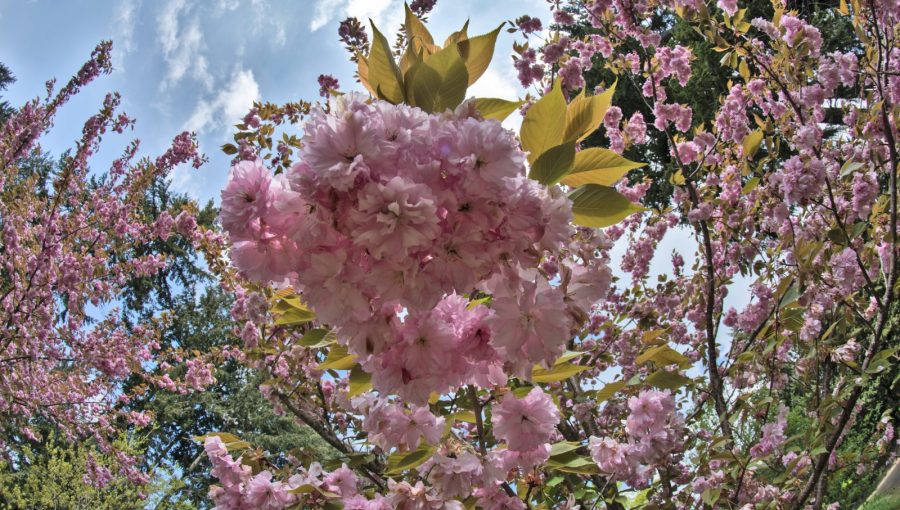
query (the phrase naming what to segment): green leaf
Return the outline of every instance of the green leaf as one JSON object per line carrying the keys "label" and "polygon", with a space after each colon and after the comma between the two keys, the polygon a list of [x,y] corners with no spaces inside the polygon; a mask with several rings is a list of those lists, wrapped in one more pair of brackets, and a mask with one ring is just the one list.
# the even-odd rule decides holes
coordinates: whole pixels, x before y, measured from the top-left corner
{"label": "green leaf", "polygon": [[644,380],[644,383],[658,388],[665,389],[675,390],[692,382],[690,379],[680,374],[660,369],[649,376]]}
{"label": "green leaf", "polygon": [[566,110],[565,131],[562,139],[566,141],[573,140],[580,142],[594,131],[601,125],[608,110],[617,84],[614,84],[601,94],[593,96],[586,96],[584,90],[569,104]]}
{"label": "green leaf", "polygon": [[555,360],[554,365],[562,364],[571,360],[579,357],[587,353],[584,352],[572,351],[565,351],[559,358]]}
{"label": "green leaf", "polygon": [[682,368],[689,368],[692,364],[690,359],[667,345],[662,345],[651,348],[645,351],[635,359],[636,364],[643,364],[651,360],[659,366],[665,366],[675,364]]}
{"label": "green leaf", "polygon": [[599,469],[597,465],[593,460],[586,456],[576,455],[566,455],[563,461],[559,456],[555,459],[551,459],[546,463],[545,468],[551,470],[567,473],[580,474],[595,474],[599,473]]}
{"label": "green leaf", "polygon": [[423,62],[414,64],[407,74],[407,99],[411,104],[420,108],[429,113],[442,112],[447,109],[452,109],[459,105],[465,98],[468,75],[465,64],[455,46],[451,45],[426,58]]}
{"label": "green leaf", "polygon": [[331,348],[325,361],[318,366],[318,369],[323,370],[329,369],[338,370],[347,370],[352,368],[356,363],[356,356],[348,353],[347,347],[336,343]]}
{"label": "green leaf", "polygon": [[597,184],[607,186],[611,186],[621,179],[628,171],[645,166],[645,163],[632,162],[610,150],[601,148],[589,148],[575,153],[573,169],[561,179],[562,183],[573,188],[588,184]]}
{"label": "green leaf", "polygon": [[572,170],[575,156],[575,141],[570,141],[554,147],[541,154],[534,162],[531,167],[528,177],[548,186],[556,183]]}
{"label": "green leaf", "polygon": [[577,442],[565,441],[552,444],[551,446],[550,457],[560,456],[561,455],[568,452],[573,451],[579,448],[581,444]]}
{"label": "green leaf", "polygon": [[275,321],[275,325],[284,325],[288,326],[301,324],[310,322],[315,319],[315,314],[307,309],[291,308],[277,317]]}
{"label": "green leaf", "polygon": [[755,130],[746,136],[742,142],[743,154],[746,159],[752,159],[758,150],[760,146],[764,136],[763,132],[760,130]]}
{"label": "green leaf", "polygon": [[313,348],[317,348],[324,347],[333,343],[336,341],[336,337],[328,330],[320,328],[316,328],[306,332],[297,343],[303,346]]}
{"label": "green leaf", "polygon": [[238,149],[234,144],[226,143],[221,146],[222,151],[226,154],[228,155],[232,155],[237,154],[238,150]]}
{"label": "green leaf", "polygon": [[349,377],[348,392],[348,397],[353,397],[366,392],[372,389],[372,382],[371,375],[363,370],[361,366],[357,364],[352,367]]}
{"label": "green leaf", "polygon": [[593,184],[588,184],[570,193],[569,197],[572,201],[573,222],[578,225],[599,228],[610,226],[635,213],[644,211],[644,208],[631,202],[617,191],[610,187]]}
{"label": "green leaf", "polygon": [[407,470],[412,469],[422,464],[432,457],[436,450],[436,447],[423,442],[416,450],[411,452],[395,453],[388,457],[386,465],[386,475],[390,476],[399,474]]}
{"label": "green leaf", "polygon": [[840,173],[841,177],[845,177],[852,174],[857,170],[864,167],[863,163],[858,162],[851,160],[846,161],[842,166]]}
{"label": "green leaf", "polygon": [[492,58],[497,37],[501,29],[505,23],[503,23],[493,31],[476,37],[459,40],[456,45],[468,72],[468,85],[473,84],[485,72],[489,65]]}
{"label": "green leaf", "polygon": [[409,40],[412,41],[416,39],[429,45],[434,45],[434,41],[432,36],[422,21],[412,12],[407,3],[404,3],[405,11],[405,21],[404,26]]}
{"label": "green leaf", "polygon": [[542,154],[549,149],[561,144],[566,120],[566,103],[558,80],[551,91],[543,96],[528,108],[524,117],[520,131],[520,138],[523,149],[528,152],[528,160],[531,164]]}
{"label": "green leaf", "polygon": [[495,98],[477,98],[475,101],[475,106],[479,113],[486,119],[494,119],[500,121],[504,120],[514,111],[524,103],[523,101],[511,101]]}
{"label": "green leaf", "polygon": [[627,385],[627,381],[616,381],[611,383],[607,384],[601,389],[596,391],[595,394],[594,399],[599,403],[606,401],[613,397],[616,393],[622,389]]}
{"label": "green leaf", "polygon": [[546,369],[538,365],[533,369],[532,376],[532,381],[541,383],[545,383],[561,381],[573,376],[581,372],[589,369],[589,367],[576,365],[567,362],[554,365],[551,369]]}
{"label": "green leaf", "polygon": [[394,60],[390,45],[385,37],[376,27],[374,23],[370,20],[372,26],[373,38],[368,57],[366,61],[368,82],[371,88],[376,91],[379,97],[394,104],[398,104],[404,102],[404,91],[402,78],[399,68]]}
{"label": "green leaf", "polygon": [[721,492],[721,488],[713,488],[711,487],[704,490],[701,496],[702,501],[708,505],[714,507],[720,496]]}

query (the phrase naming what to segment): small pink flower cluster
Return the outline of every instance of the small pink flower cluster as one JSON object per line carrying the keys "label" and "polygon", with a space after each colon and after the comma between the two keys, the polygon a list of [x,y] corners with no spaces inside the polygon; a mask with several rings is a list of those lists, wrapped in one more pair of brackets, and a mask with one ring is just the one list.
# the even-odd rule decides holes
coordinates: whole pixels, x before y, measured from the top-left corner
{"label": "small pink flower cluster", "polygon": [[600,468],[617,479],[626,481],[636,487],[646,486],[653,474],[655,466],[665,461],[666,457],[681,445],[682,419],[675,412],[674,398],[670,393],[654,390],[646,390],[628,400],[629,415],[626,422],[625,432],[628,438],[628,442],[620,442],[611,438],[590,437],[590,447],[593,458]]}

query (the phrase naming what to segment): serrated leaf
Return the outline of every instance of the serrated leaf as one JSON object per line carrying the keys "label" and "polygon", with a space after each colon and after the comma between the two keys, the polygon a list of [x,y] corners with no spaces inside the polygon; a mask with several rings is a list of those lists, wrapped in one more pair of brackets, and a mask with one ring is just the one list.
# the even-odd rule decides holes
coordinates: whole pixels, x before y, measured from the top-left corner
{"label": "serrated leaf", "polygon": [[449,36],[448,36],[443,45],[444,48],[452,44],[457,43],[468,38],[467,33],[468,26],[470,21],[467,19],[462,28],[458,31],[454,32]]}
{"label": "serrated leaf", "polygon": [[606,401],[613,397],[616,393],[622,389],[627,385],[627,381],[616,381],[611,383],[607,384],[601,389],[596,391],[594,395],[594,399],[599,403]]}
{"label": "serrated leaf", "polygon": [[349,377],[348,384],[348,396],[353,397],[364,393],[372,389],[372,379],[370,374],[364,371],[360,365],[357,364],[352,367]]}
{"label": "serrated leaf", "polygon": [[479,113],[486,119],[494,119],[499,121],[503,121],[513,112],[523,104],[523,101],[511,101],[495,98],[475,98],[475,106]]}
{"label": "serrated leaf", "polygon": [[613,188],[594,184],[588,184],[570,193],[569,197],[572,201],[573,222],[578,225],[589,227],[601,228],[613,225],[633,214],[646,209],[630,201]]}
{"label": "serrated leaf", "polygon": [[742,142],[743,156],[747,159],[751,159],[755,155],[759,148],[763,139],[764,133],[760,130],[755,130],[746,136]]}
{"label": "serrated leaf", "polygon": [[334,344],[330,349],[325,361],[318,366],[318,369],[323,370],[329,369],[336,370],[347,370],[352,368],[356,363],[356,356],[349,353],[346,346],[338,344]]}
{"label": "serrated leaf", "polygon": [[481,77],[488,67],[492,58],[497,37],[501,29],[505,23],[503,23],[491,32],[478,36],[459,40],[456,45],[468,72],[468,85],[473,84],[477,79]]}
{"label": "serrated leaf", "polygon": [[416,450],[411,452],[395,453],[388,457],[386,465],[386,474],[389,476],[400,474],[405,471],[416,467],[424,463],[434,455],[436,447],[423,442]]}
{"label": "serrated leaf", "polygon": [[575,154],[575,141],[570,141],[551,148],[539,156],[531,166],[528,177],[548,186],[556,183],[563,177],[571,171],[574,162]]}
{"label": "serrated leaf", "polygon": [[600,94],[588,97],[583,90],[566,108],[565,132],[562,139],[566,141],[573,140],[580,142],[594,131],[601,125],[610,106],[616,87],[616,83]]}
{"label": "serrated leaf", "polygon": [[403,82],[399,68],[394,60],[390,45],[384,36],[370,19],[373,33],[373,37],[369,53],[366,62],[368,83],[380,98],[395,104],[404,102],[404,91]]}
{"label": "serrated leaf", "polygon": [[659,366],[663,366],[675,364],[682,368],[689,368],[692,364],[691,359],[676,351],[667,345],[662,345],[648,349],[636,358],[635,363],[642,364],[652,361]]}
{"label": "serrated leaf", "polygon": [[675,390],[691,383],[692,380],[680,374],[660,369],[653,373],[644,380],[644,383],[657,388]]}
{"label": "serrated leaf", "polygon": [[520,131],[520,139],[523,149],[528,152],[528,160],[531,164],[545,151],[562,143],[562,138],[566,120],[566,102],[561,90],[561,83],[557,80],[550,92],[546,94],[529,107],[524,117]]}
{"label": "serrated leaf", "polygon": [[414,64],[407,73],[408,81],[406,85],[407,93],[407,99],[411,104],[420,108],[429,113],[442,112],[447,109],[452,109],[459,105],[464,99],[467,86],[468,73],[465,65],[456,47],[451,45],[426,58],[420,63]]}
{"label": "serrated leaf", "polygon": [[404,3],[405,11],[405,19],[404,26],[406,31],[407,37],[411,40],[418,38],[420,41],[429,45],[434,45],[434,41],[432,36],[422,21],[412,12],[407,3]]}
{"label": "serrated leaf", "polygon": [[589,369],[589,367],[571,364],[566,362],[555,365],[548,370],[538,365],[532,370],[532,381],[541,383],[558,382],[569,378],[581,372]]}
{"label": "serrated leaf", "polygon": [[645,164],[631,161],[610,150],[601,148],[588,148],[575,153],[572,171],[561,179],[561,183],[573,187],[577,187],[588,184],[597,184],[607,186],[611,186],[621,179],[628,171],[645,166]]}

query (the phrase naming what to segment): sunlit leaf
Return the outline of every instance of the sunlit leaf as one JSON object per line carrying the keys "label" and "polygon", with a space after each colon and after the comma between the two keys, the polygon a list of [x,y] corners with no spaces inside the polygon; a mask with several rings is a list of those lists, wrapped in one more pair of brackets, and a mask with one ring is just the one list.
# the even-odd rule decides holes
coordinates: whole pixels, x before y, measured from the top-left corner
{"label": "sunlit leaf", "polygon": [[569,197],[572,201],[573,222],[582,226],[601,228],[613,225],[632,214],[646,210],[644,208],[630,201],[613,188],[594,184],[588,184],[570,193]]}
{"label": "sunlit leaf", "polygon": [[347,370],[352,368],[356,363],[356,356],[348,353],[346,346],[334,344],[331,348],[325,361],[318,366],[318,369],[323,370],[329,369],[336,370]]}
{"label": "sunlit leaf", "polygon": [[395,453],[388,457],[386,465],[386,474],[390,476],[399,474],[407,470],[412,469],[422,464],[432,457],[436,450],[436,447],[423,442],[416,450],[411,452]]}
{"label": "sunlit leaf", "polygon": [[763,139],[764,135],[761,130],[755,130],[746,136],[742,142],[743,154],[745,158],[750,159],[755,155],[759,148]]}
{"label": "sunlit leaf", "polygon": [[569,363],[559,363],[548,369],[538,366],[533,369],[531,381],[542,383],[556,382],[564,380],[590,368],[585,366],[576,365]]}
{"label": "sunlit leaf", "polygon": [[562,140],[575,140],[579,142],[588,136],[600,126],[611,104],[612,99],[617,83],[615,83],[601,94],[593,96],[587,96],[584,91],[573,99],[566,109],[565,131]]}
{"label": "sunlit leaf", "polygon": [[680,374],[660,369],[653,373],[644,380],[644,383],[657,388],[664,389],[675,390],[691,383],[692,380]]}
{"label": "sunlit leaf", "polygon": [[411,103],[429,113],[442,112],[446,109],[452,109],[459,105],[464,99],[467,86],[468,73],[465,65],[456,47],[451,45],[426,58],[423,62],[413,65],[408,73],[407,98]]}
{"label": "sunlit leaf", "polygon": [[550,91],[529,107],[524,117],[520,131],[520,139],[523,149],[528,152],[528,160],[531,164],[544,152],[562,143],[566,119],[566,103],[558,80]]}
{"label": "sunlit leaf", "polygon": [[674,364],[682,368],[689,368],[692,364],[691,360],[686,356],[673,349],[667,345],[662,345],[648,349],[636,358],[635,363],[642,364],[652,361],[659,366],[664,366]]}
{"label": "sunlit leaf", "polygon": [[607,186],[611,186],[620,180],[628,171],[644,166],[646,164],[631,161],[610,150],[601,148],[589,148],[575,153],[573,169],[560,180],[563,184],[573,187],[577,187],[588,184],[597,184]]}
{"label": "sunlit leaf", "polygon": [[554,184],[571,171],[574,162],[575,154],[575,141],[570,141],[554,147],[546,151],[537,158],[531,166],[528,177],[541,183],[547,185]]}
{"label": "sunlit leaf", "polygon": [[404,97],[403,83],[400,71],[394,59],[390,45],[384,36],[372,22],[373,39],[367,61],[367,77],[371,88],[375,90],[379,97],[395,104],[403,103]]}
{"label": "sunlit leaf", "polygon": [[479,113],[486,119],[495,119],[501,121],[505,120],[510,114],[524,103],[521,101],[511,101],[495,98],[477,98],[475,101],[475,106]]}
{"label": "sunlit leaf", "polygon": [[349,377],[348,392],[348,397],[353,397],[366,392],[372,389],[372,382],[371,375],[363,370],[361,366],[357,364],[352,367]]}
{"label": "sunlit leaf", "polygon": [[497,37],[503,25],[503,23],[493,31],[479,36],[465,39],[462,39],[457,42],[457,47],[468,72],[468,85],[472,84],[480,77],[481,77],[488,67],[492,58]]}

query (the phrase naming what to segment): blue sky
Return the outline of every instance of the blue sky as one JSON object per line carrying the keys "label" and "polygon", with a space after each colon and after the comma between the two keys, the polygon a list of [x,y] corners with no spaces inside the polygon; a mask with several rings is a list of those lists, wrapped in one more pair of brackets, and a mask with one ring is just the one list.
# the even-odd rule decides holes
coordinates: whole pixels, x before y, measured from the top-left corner
{"label": "blue sky", "polygon": [[[273,102],[318,99],[317,75],[327,73],[337,76],[345,90],[360,88],[353,80],[353,68],[336,34],[338,22],[348,15],[373,19],[383,32],[392,34],[403,20],[403,0],[207,0],[124,0],[117,2],[0,0],[0,60],[12,70],[18,80],[3,96],[14,106],[42,93],[45,80],[54,77],[63,84],[88,57],[94,46],[102,39],[113,39],[115,73],[97,80],[62,111],[50,136],[43,140],[43,148],[55,154],[74,144],[84,120],[98,109],[105,94],[116,89],[123,95],[123,110],[138,120],[135,132],[105,142],[105,151],[95,159],[95,170],[101,170],[133,136],[142,139],[142,154],[154,156],[162,151],[174,135],[184,129],[196,131],[210,163],[199,170],[180,168],[172,175],[174,187],[202,201],[216,197],[225,180],[229,158],[220,153],[219,146],[229,140],[232,129],[256,98]],[[470,17],[470,34],[485,33],[504,21],[526,13],[548,19],[549,11],[545,0],[440,0],[430,17],[430,27],[439,39],[460,27]],[[515,77],[510,56],[513,36],[503,32],[498,42],[494,60],[488,73],[469,91],[471,95],[512,98],[523,93]]]}

